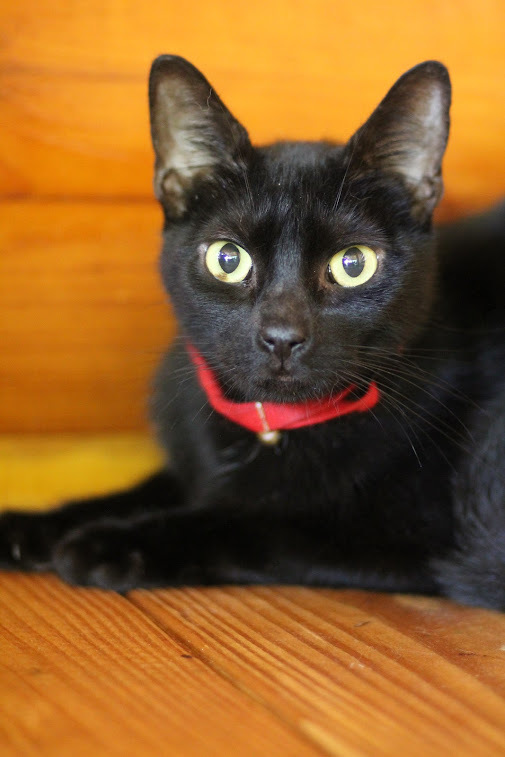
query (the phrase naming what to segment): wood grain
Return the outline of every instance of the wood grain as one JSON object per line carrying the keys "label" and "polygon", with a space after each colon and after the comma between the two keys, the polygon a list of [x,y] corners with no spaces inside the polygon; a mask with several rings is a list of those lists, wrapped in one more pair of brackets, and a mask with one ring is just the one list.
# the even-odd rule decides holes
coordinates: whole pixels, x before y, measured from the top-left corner
{"label": "wood grain", "polygon": [[505,164],[501,141],[505,130],[505,93],[502,84],[505,73],[505,6],[501,0],[412,0],[407,14],[403,0],[344,2],[313,0],[309,9],[301,0],[277,0],[256,4],[240,0],[232,5],[226,0],[201,0],[194,14],[174,0],[125,1],[91,0],[79,6],[60,0],[45,0],[42,14],[38,0],[19,0],[0,7],[0,66],[2,139],[0,145],[0,193],[70,196],[150,196],[152,155],[149,143],[145,78],[151,61],[160,52],[180,53],[202,68],[228,105],[247,126],[254,140],[261,142],[282,137],[348,139],[401,73],[422,60],[438,57],[450,67],[454,84],[453,128],[446,166],[448,197],[459,210],[485,206],[505,191]]}
{"label": "wood grain", "polygon": [[2,753],[15,755],[96,754],[119,755],[132,754],[221,755],[235,753],[253,755],[313,755],[319,753],[261,705],[195,657],[185,644],[174,640],[127,600],[118,595],[73,589],[62,585],[55,579],[20,576],[3,576],[0,589],[1,622],[0,637],[0,699],[1,723],[4,734]]}
{"label": "wood grain", "polygon": [[182,757],[206,755],[248,757],[263,755],[295,757],[331,755],[338,757],[469,756],[502,755],[505,750],[504,649],[505,617],[440,600],[288,587],[187,589],[131,592],[130,596],[66,587],[53,577],[4,574],[0,578],[0,749],[8,757],[71,755],[176,755]]}
{"label": "wood grain", "polygon": [[0,425],[1,431],[24,432],[119,430],[145,427],[148,390],[153,370],[174,333],[174,323],[157,275],[160,213],[153,202],[80,203],[40,202],[27,203],[12,201],[3,205],[5,213],[0,229]]}
{"label": "wood grain", "polygon": [[[312,590],[257,588],[245,593],[239,589],[192,590],[135,594],[133,601],[168,628],[174,629],[198,650],[204,645],[204,659],[229,678],[239,678],[284,719],[296,719],[301,731],[335,754],[343,750],[360,754],[386,755],[407,753],[421,757],[434,750],[475,755],[479,749],[504,750],[503,701],[460,667],[450,663],[401,629],[394,628],[359,608],[360,594],[351,594],[347,604],[341,602],[339,592],[317,592]],[[438,601],[437,608],[450,625],[450,610]],[[384,597],[377,604],[388,604],[392,601]],[[494,652],[500,654],[496,643]]]}

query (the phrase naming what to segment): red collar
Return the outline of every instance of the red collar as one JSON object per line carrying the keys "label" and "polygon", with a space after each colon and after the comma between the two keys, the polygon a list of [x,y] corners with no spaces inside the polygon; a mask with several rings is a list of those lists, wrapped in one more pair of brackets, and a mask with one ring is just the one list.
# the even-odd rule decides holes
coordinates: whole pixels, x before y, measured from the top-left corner
{"label": "red collar", "polygon": [[199,381],[213,409],[233,422],[261,435],[264,442],[277,441],[279,436],[275,432],[282,430],[289,430],[320,423],[354,412],[363,412],[373,408],[381,397],[376,383],[371,382],[365,394],[357,399],[347,399],[356,387],[352,384],[337,394],[324,399],[297,403],[246,402],[242,403],[234,402],[225,398],[213,373],[197,350],[192,345],[187,344],[188,353],[196,368]]}

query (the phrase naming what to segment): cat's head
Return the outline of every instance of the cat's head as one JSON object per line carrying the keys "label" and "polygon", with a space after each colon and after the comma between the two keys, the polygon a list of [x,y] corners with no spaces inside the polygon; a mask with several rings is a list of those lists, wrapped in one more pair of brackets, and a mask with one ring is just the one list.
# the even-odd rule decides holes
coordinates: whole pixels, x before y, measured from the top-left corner
{"label": "cat's head", "polygon": [[171,297],[184,336],[195,345],[215,371],[223,387],[236,399],[282,401],[296,401],[326,395],[350,383],[365,384],[389,357],[410,342],[428,317],[434,283],[434,252],[430,233],[432,212],[442,194],[441,165],[449,130],[450,82],[444,65],[430,61],[415,67],[399,79],[366,122],[343,147],[324,142],[286,142],[260,148],[252,147],[245,129],[235,119],[200,72],[183,58],[163,55],[153,62],[149,87],[152,135],[155,154],[155,192],[166,215],[161,263],[163,281]]}

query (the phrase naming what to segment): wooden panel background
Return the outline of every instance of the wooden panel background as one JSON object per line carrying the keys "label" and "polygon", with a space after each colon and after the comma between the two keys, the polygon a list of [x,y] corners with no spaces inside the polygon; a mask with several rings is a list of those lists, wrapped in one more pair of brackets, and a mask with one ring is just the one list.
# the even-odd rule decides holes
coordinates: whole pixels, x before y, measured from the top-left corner
{"label": "wooden panel background", "polygon": [[416,62],[435,57],[449,65],[454,85],[453,128],[445,166],[446,194],[440,217],[454,217],[488,205],[505,192],[505,3],[501,0],[388,0],[384,2],[344,0],[271,0],[267,2],[201,0],[190,7],[174,0],[92,0],[79,4],[56,0],[19,0],[0,6],[0,431],[32,431],[133,429],[142,427],[147,381],[160,350],[173,332],[173,324],[156,278],[159,214],[151,198],[151,163],[146,102],[146,78],[151,59],[160,52],[174,52],[189,58],[204,71],[233,112],[246,124],[253,139],[260,142],[281,137],[345,139],[361,123],[396,78]]}

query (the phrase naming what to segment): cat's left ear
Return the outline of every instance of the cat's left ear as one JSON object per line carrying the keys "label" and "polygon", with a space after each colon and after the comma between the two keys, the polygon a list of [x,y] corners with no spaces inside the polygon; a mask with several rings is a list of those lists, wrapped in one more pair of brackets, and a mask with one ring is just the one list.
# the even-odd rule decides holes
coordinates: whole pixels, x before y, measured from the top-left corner
{"label": "cat's left ear", "polygon": [[346,147],[350,174],[360,174],[376,170],[399,177],[410,194],[412,213],[421,223],[428,219],[443,193],[441,165],[449,133],[449,112],[451,100],[451,86],[448,72],[444,65],[436,61],[427,61],[406,72],[394,85],[367,121],[355,134]]}
{"label": "cat's left ear", "polygon": [[152,139],[155,155],[155,167],[154,186],[156,196],[170,218],[183,216],[196,181],[202,178],[211,178],[220,169],[238,170],[251,148],[247,133],[224,105],[205,77],[189,62],[179,56],[161,55],[152,63],[149,81],[149,99]]}

